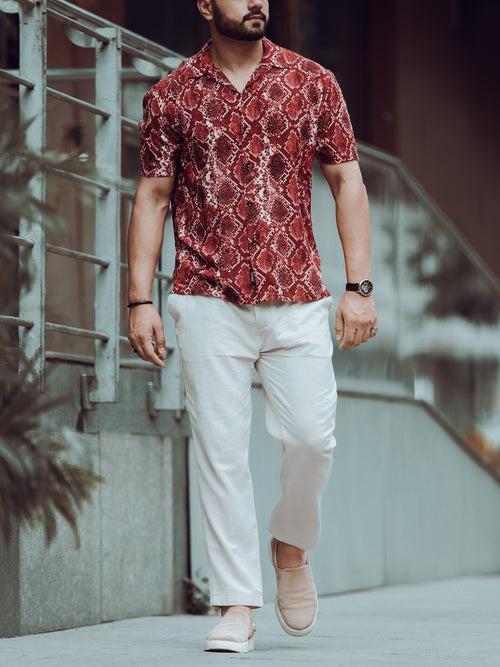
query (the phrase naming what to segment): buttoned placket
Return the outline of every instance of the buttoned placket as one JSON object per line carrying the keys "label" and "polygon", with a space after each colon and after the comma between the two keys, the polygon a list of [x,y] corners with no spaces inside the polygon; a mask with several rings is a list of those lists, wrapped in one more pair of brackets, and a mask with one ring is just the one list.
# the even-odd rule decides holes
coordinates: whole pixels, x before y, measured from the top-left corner
{"label": "buttoned placket", "polygon": [[[244,118],[243,109],[245,105],[247,91],[251,84],[254,72],[238,99],[238,112],[240,117],[241,127],[241,141],[244,146],[248,144],[248,136],[247,136],[250,126]],[[249,275],[250,277],[250,281],[255,288],[257,285],[257,281],[252,263],[253,252],[252,252],[249,259],[250,269]],[[245,211],[247,202],[249,201],[247,192],[249,184],[245,182],[244,185],[244,195]],[[254,228],[250,241],[253,250],[255,249],[256,243],[255,235],[256,230]]]}
{"label": "buttoned placket", "polygon": [[[252,73],[244,88],[240,93],[236,88],[222,70],[210,58],[210,69],[214,79],[223,85],[230,87],[236,96],[238,112],[240,117],[242,132],[241,138],[242,142],[245,134],[245,130],[249,130],[249,126],[243,118],[242,110],[246,102],[247,94],[255,81],[259,79],[267,70],[269,63],[261,61]],[[252,262],[252,257],[249,258],[249,275],[250,281],[255,289],[257,286],[257,280]],[[255,250],[257,242],[253,235],[250,241]],[[245,185],[245,194],[246,192],[246,183]],[[244,194],[246,204],[246,193],[245,196]]]}

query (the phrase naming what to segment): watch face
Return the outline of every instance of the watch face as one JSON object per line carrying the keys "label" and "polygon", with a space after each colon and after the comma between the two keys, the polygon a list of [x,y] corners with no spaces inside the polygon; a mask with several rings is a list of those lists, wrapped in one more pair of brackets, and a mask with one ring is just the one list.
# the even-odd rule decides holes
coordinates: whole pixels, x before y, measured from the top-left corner
{"label": "watch face", "polygon": [[367,295],[371,294],[371,293],[373,289],[373,285],[371,281],[367,279],[365,279],[360,283],[359,288],[360,292],[362,292],[362,294]]}

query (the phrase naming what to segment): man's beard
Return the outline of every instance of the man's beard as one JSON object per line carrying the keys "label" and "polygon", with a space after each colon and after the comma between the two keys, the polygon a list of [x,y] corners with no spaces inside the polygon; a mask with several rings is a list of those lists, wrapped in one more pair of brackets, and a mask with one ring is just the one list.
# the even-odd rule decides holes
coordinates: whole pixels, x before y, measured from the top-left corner
{"label": "man's beard", "polygon": [[259,21],[259,27],[248,28],[253,19],[247,19],[241,22],[226,18],[221,12],[215,1],[212,4],[214,15],[214,20],[216,28],[221,35],[234,39],[244,41],[256,41],[262,38],[265,34],[269,23],[269,19]]}

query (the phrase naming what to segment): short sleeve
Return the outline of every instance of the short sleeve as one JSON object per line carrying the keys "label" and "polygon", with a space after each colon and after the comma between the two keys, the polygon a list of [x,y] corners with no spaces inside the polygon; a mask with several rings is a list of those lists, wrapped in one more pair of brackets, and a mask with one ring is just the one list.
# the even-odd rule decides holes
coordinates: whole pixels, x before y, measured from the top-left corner
{"label": "short sleeve", "polygon": [[138,124],[140,136],[140,146],[139,151],[141,176],[150,177],[171,176],[177,174],[179,152],[181,141],[179,132],[177,128],[175,104],[166,97],[163,93],[153,86],[145,94],[143,98],[143,119]]}
{"label": "short sleeve", "polygon": [[316,143],[316,157],[321,164],[332,164],[345,162],[353,160],[360,160],[352,125],[345,100],[340,87],[335,76],[330,70],[326,70],[323,79],[323,93],[318,120]]}

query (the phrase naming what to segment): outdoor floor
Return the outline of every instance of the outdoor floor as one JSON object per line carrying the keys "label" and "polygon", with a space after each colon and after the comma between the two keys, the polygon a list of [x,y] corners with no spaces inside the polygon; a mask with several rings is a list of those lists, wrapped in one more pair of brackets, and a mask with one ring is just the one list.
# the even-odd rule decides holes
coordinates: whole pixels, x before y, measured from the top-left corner
{"label": "outdoor floor", "polygon": [[0,640],[0,666],[5,667],[30,665],[59,666],[162,666],[221,665],[226,661],[241,660],[260,661],[275,666],[305,665],[352,666],[437,666],[442,665],[500,666],[500,574],[442,580],[413,585],[401,585],[321,597],[317,622],[312,632],[304,637],[290,637],[282,631],[275,616],[273,604],[268,603],[254,614],[257,626],[254,651],[244,654],[202,651],[204,636],[217,620],[215,616],[195,616],[181,615],[132,619],[63,631]]}

